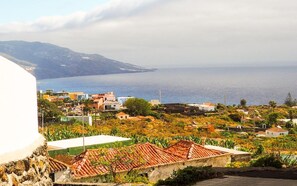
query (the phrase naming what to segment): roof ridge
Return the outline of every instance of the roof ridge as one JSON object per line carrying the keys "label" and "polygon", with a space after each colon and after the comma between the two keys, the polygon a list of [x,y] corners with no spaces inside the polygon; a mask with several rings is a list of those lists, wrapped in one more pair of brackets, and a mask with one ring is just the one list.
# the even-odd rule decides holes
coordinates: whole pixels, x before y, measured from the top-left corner
{"label": "roof ridge", "polygon": [[48,157],[49,159],[50,160],[64,165],[68,167],[70,167],[70,165],[56,159],[51,157]]}

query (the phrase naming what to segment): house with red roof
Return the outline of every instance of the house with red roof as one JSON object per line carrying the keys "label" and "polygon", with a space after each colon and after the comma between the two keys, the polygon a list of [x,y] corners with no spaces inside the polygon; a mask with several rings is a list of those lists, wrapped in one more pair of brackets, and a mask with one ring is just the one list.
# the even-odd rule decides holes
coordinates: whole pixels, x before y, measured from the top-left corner
{"label": "house with red roof", "polygon": [[[168,148],[164,149],[150,143],[138,144],[126,147],[105,149],[89,149],[76,157],[72,166],[72,173],[73,179],[79,180],[80,179],[102,176],[110,173],[111,171],[117,173],[126,173],[132,170],[137,170],[138,174],[146,175],[151,182],[154,182],[160,179],[164,179],[170,176],[174,171],[190,166],[204,166],[223,167],[231,161],[231,154],[229,153],[223,152],[216,150],[204,148],[204,147],[193,142],[181,141],[176,144]],[[107,165],[106,162],[110,162]]]}
{"label": "house with red roof", "polygon": [[276,137],[281,136],[288,135],[288,130],[286,130],[279,126],[271,128],[270,128],[265,131],[266,135],[266,137]]}
{"label": "house with red roof", "polygon": [[116,117],[121,120],[124,120],[129,119],[130,116],[127,114],[123,112],[118,112],[120,113],[116,114]]}

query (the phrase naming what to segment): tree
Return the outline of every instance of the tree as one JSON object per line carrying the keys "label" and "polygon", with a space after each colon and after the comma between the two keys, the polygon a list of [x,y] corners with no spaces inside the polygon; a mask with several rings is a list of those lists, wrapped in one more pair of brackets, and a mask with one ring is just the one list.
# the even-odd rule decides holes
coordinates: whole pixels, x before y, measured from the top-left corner
{"label": "tree", "polygon": [[270,127],[272,124],[276,124],[277,122],[277,118],[279,117],[279,113],[273,112],[269,114],[268,114],[267,119],[267,123]]}
{"label": "tree", "polygon": [[290,107],[294,106],[295,104],[296,106],[296,98],[294,101],[293,99],[290,92],[289,92],[285,100],[284,104]]}
{"label": "tree", "polygon": [[84,114],[88,114],[94,109],[92,108],[93,100],[92,99],[84,99],[86,100],[82,100],[81,102],[84,106],[83,108],[83,112]]}
{"label": "tree", "polygon": [[247,107],[246,106],[247,101],[245,99],[241,99],[240,101],[240,105],[243,107]]}
{"label": "tree", "polygon": [[273,111],[274,109],[277,105],[277,103],[275,101],[271,100],[270,102],[269,100],[269,105],[272,109]]}
{"label": "tree", "polygon": [[63,115],[61,111],[56,104],[49,101],[45,99],[38,99],[38,110],[41,114],[43,111],[44,117],[45,122],[53,121],[58,119],[61,115]]}
{"label": "tree", "polygon": [[146,116],[151,112],[151,107],[150,103],[143,99],[137,98],[131,98],[127,100],[124,105],[127,109],[128,113],[133,116],[141,115]]}
{"label": "tree", "polygon": [[[136,150],[137,150],[134,145],[129,147],[107,148],[101,148],[97,150],[99,155],[101,156],[97,157],[95,161],[91,161],[91,165],[96,167],[98,169],[105,170],[103,169],[108,170],[109,174],[110,177],[111,175],[111,182],[118,182],[117,177],[117,175],[122,167],[125,166],[125,167],[129,167],[128,171],[127,175],[128,174],[135,169],[145,164],[146,162],[139,154]],[[119,143],[114,145],[116,147],[122,144]]]}

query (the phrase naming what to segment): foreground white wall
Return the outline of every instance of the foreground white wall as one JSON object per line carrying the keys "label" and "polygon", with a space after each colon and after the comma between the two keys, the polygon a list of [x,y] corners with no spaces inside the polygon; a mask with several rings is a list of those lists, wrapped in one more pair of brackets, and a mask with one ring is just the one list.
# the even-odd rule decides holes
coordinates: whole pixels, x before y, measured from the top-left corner
{"label": "foreground white wall", "polygon": [[[36,85],[36,78],[30,74],[19,66],[12,62],[0,56],[0,129],[0,163],[3,163],[4,157],[6,161],[12,161],[17,158],[21,158],[32,153],[32,147],[35,147],[44,142],[38,132],[37,106]],[[22,152],[22,154],[15,155],[16,152]]]}

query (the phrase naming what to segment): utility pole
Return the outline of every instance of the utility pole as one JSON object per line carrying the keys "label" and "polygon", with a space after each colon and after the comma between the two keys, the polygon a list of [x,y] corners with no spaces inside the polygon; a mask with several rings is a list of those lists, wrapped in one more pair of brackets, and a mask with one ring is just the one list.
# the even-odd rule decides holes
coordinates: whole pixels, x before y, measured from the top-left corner
{"label": "utility pole", "polygon": [[162,102],[162,93],[160,89],[159,91],[159,100],[161,104]]}
{"label": "utility pole", "polygon": [[42,119],[41,123],[42,121],[42,134],[44,134],[44,112],[45,111],[41,110],[41,115]]}
{"label": "utility pole", "polygon": [[84,133],[85,129],[84,122],[84,114],[83,107],[81,107],[82,109],[82,117],[83,131],[83,152],[85,152],[85,137]]}

